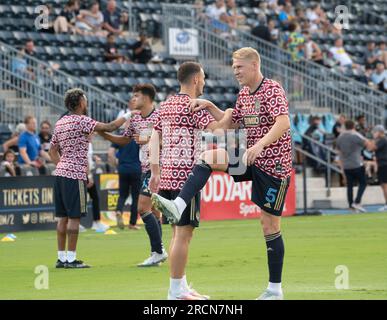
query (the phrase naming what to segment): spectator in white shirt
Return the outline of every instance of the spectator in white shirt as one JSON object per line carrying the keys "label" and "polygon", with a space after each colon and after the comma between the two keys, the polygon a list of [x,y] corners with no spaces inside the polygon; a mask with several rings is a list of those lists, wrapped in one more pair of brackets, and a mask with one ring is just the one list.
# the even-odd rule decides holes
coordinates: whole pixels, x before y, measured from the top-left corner
{"label": "spectator in white shirt", "polygon": [[385,70],[385,67],[383,63],[382,62],[378,62],[376,65],[376,69],[375,70],[372,74],[371,76],[371,80],[376,87],[380,90],[387,92],[387,70]]}
{"label": "spectator in white shirt", "polygon": [[216,0],[212,5],[208,6],[207,10],[206,11],[207,16],[208,16],[213,19],[219,20],[221,16],[221,15],[225,14],[227,10],[226,11],[225,1],[223,0]]}
{"label": "spectator in white shirt", "polygon": [[337,38],[334,43],[333,47],[329,49],[329,51],[335,61],[336,62],[342,67],[351,67],[353,66],[353,62],[351,58],[347,52],[345,50],[343,44],[343,39],[341,38]]}

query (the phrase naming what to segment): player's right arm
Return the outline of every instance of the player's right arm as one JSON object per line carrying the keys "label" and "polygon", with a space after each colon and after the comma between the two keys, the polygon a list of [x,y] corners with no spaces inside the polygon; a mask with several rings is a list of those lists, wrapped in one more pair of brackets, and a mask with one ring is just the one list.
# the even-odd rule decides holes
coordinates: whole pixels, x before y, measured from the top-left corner
{"label": "player's right arm", "polygon": [[122,117],[108,123],[105,123],[97,122],[94,129],[97,132],[112,132],[116,130],[122,126],[130,117],[131,116],[131,112],[130,111],[126,113],[122,116]]}

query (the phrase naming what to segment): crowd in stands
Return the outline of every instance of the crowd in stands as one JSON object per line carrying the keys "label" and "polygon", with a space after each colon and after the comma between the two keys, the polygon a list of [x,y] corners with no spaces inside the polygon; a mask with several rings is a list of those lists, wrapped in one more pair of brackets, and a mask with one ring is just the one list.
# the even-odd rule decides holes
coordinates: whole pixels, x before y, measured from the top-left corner
{"label": "crowd in stands", "polygon": [[[318,2],[308,2],[305,8],[296,0],[268,0],[266,1],[251,1],[259,8],[255,24],[251,29],[251,34],[279,46],[288,51],[293,61],[298,61],[303,58],[330,68],[334,67],[344,74],[353,76],[373,88],[387,92],[387,50],[384,42],[377,43],[370,41],[364,49],[363,57],[354,57],[349,54],[344,47],[343,35],[345,32],[339,24],[331,23],[327,17],[327,13],[323,10]],[[250,30],[250,26],[246,23],[247,19],[236,5],[235,0],[217,0],[205,7],[202,0],[197,0],[195,4],[198,16],[211,22],[214,31],[225,37],[234,37],[233,29]],[[322,48],[312,39],[315,34],[326,35],[335,35],[334,43],[327,51]]]}
{"label": "crowd in stands", "polygon": [[[311,115],[308,120],[309,121],[309,125],[304,133],[305,136],[311,138],[311,140],[304,138],[295,142],[301,144],[302,149],[323,160],[328,162],[328,152],[326,147],[330,147],[337,152],[337,140],[340,135],[346,131],[345,124],[349,121],[354,121],[354,130],[360,134],[364,139],[373,140],[374,138],[372,134],[374,127],[370,126],[367,124],[365,115],[361,114],[354,119],[350,119],[344,114],[339,114],[333,125],[327,123],[328,121],[325,116]],[[375,152],[364,147],[361,154],[364,165],[367,178],[370,183],[377,183],[377,165]],[[310,158],[306,161],[315,171],[317,173],[323,173],[326,171],[326,167],[320,163]],[[340,158],[331,153],[331,161],[341,166]],[[325,147],[312,143],[312,140],[321,142]],[[295,159],[296,163],[300,163],[300,157]],[[340,184],[344,185],[344,180],[342,179]],[[296,116],[295,122],[299,121]],[[379,125],[378,127],[383,127]]]}

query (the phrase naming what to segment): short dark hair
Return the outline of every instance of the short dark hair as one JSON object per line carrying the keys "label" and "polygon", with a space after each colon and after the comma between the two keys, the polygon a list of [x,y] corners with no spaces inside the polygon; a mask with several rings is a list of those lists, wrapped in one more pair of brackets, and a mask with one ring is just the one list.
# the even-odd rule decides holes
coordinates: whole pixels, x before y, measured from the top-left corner
{"label": "short dark hair", "polygon": [[51,127],[52,127],[51,123],[47,120],[43,120],[40,124],[40,126],[44,125],[45,124]]}
{"label": "short dark hair", "polygon": [[355,128],[355,124],[354,121],[350,120],[346,120],[344,126],[345,124],[345,129],[347,130],[351,130]]}
{"label": "short dark hair", "polygon": [[35,118],[35,117],[31,115],[27,115],[29,116],[26,116],[24,120],[24,124],[28,124],[30,121],[31,120]]}
{"label": "short dark hair", "polygon": [[181,64],[178,70],[177,74],[177,78],[180,84],[187,84],[193,75],[199,73],[202,69],[202,68],[201,64],[196,62],[190,61]]}
{"label": "short dark hair", "polygon": [[65,95],[64,100],[65,105],[68,110],[73,112],[74,111],[79,107],[81,100],[82,99],[86,99],[86,96],[83,90],[79,88],[74,88],[66,91]]}
{"label": "short dark hair", "polygon": [[140,92],[144,95],[149,97],[153,102],[156,94],[156,90],[155,87],[151,84],[145,83],[147,84],[138,84],[133,87],[133,93]]}

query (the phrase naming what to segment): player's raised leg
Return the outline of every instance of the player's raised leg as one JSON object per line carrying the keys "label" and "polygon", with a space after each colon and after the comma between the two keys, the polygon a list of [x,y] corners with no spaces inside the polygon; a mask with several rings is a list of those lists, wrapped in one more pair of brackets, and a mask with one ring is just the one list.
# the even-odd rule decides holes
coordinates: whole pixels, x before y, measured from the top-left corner
{"label": "player's raised leg", "polygon": [[158,194],[153,193],[152,198],[154,207],[165,215],[173,222],[177,222],[179,221],[184,210],[198,192],[200,192],[207,182],[213,171],[226,171],[228,167],[228,156],[226,150],[223,149],[207,150],[201,154],[199,163],[195,165],[192,171],[176,199],[172,201],[164,198]]}

